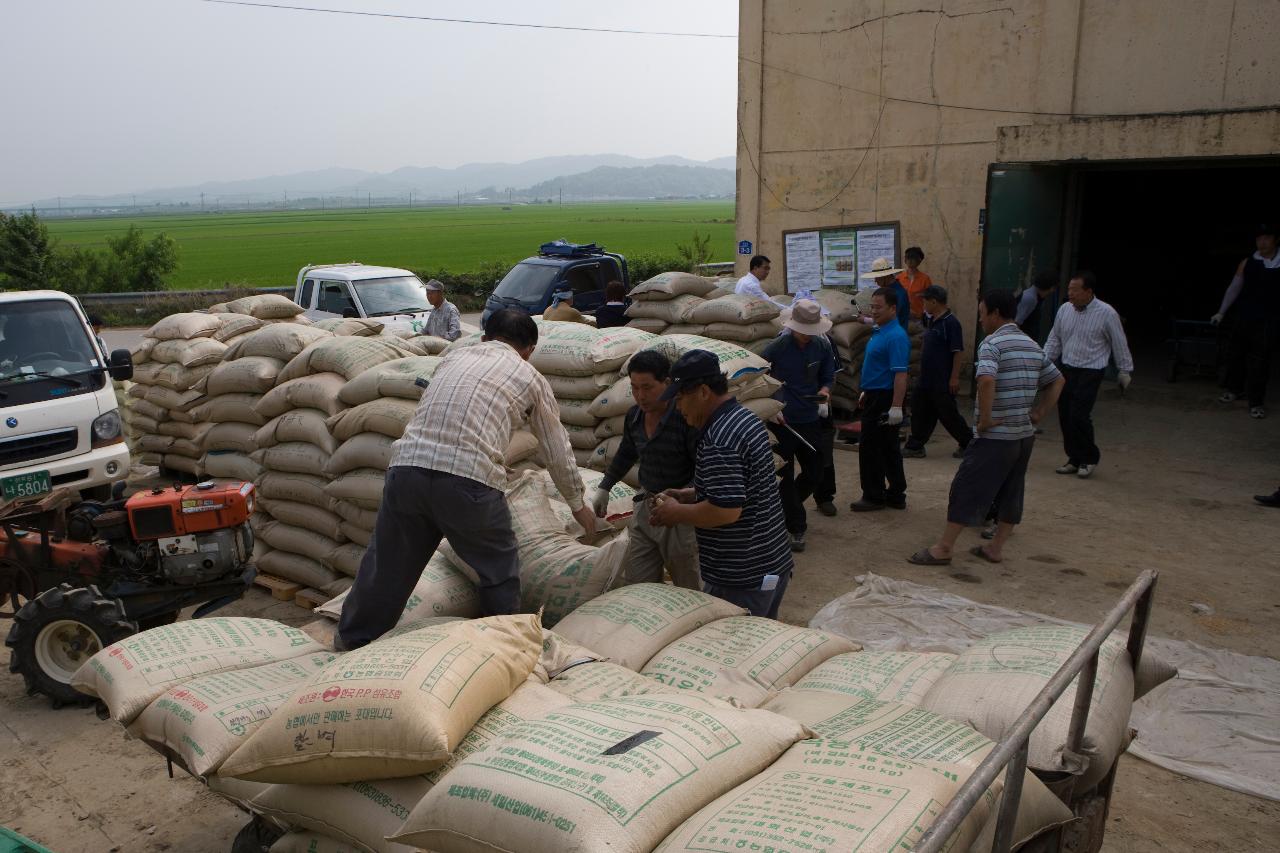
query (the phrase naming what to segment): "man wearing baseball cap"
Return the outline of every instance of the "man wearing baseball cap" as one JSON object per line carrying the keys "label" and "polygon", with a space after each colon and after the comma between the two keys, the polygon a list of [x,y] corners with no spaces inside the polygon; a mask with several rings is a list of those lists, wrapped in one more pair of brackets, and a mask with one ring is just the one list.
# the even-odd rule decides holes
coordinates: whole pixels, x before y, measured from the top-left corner
{"label": "man wearing baseball cap", "polygon": [[804,551],[807,517],[803,502],[819,490],[824,470],[823,458],[818,449],[822,442],[820,420],[829,413],[830,393],[836,370],[833,348],[825,336],[831,330],[832,320],[822,316],[821,307],[815,300],[797,298],[791,307],[780,312],[784,331],[760,353],[770,364],[772,377],[784,384],[777,397],[786,405],[770,427],[778,441],[779,454],[785,462],[778,487],[793,551]]}
{"label": "man wearing baseball cap", "polygon": [[449,341],[456,341],[461,335],[461,325],[460,314],[457,307],[445,299],[443,283],[435,279],[431,279],[425,285],[428,300],[432,307],[424,328],[423,334],[442,338]]}
{"label": "man wearing baseball cap", "polygon": [[684,489],[671,489],[655,497],[649,523],[660,526],[693,525],[696,529],[704,591],[748,609],[753,615],[775,618],[794,567],[767,432],[760,420],[729,394],[727,381],[714,354],[703,350],[690,350],[672,366],[671,383],[662,397],[675,400],[678,409],[690,426],[701,430],[696,456],[693,487]]}

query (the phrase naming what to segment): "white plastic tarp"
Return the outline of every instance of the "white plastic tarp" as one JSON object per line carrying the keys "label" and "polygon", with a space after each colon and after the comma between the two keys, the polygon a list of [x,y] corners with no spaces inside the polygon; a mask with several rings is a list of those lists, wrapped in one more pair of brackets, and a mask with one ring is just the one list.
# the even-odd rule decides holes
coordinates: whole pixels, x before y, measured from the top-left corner
{"label": "white plastic tarp", "polygon": [[[1150,692],[1134,705],[1131,723],[1139,732],[1128,751],[1133,755],[1183,775],[1256,796],[1280,801],[1280,661],[1201,646],[1195,643],[1148,636],[1145,648],[1178,668],[1178,676]],[[978,639],[1009,628],[1038,624],[1077,625],[1048,616],[978,603],[938,589],[868,573],[857,578],[860,588],[826,604],[811,621],[809,626],[845,636],[874,651],[903,650],[959,653]]]}

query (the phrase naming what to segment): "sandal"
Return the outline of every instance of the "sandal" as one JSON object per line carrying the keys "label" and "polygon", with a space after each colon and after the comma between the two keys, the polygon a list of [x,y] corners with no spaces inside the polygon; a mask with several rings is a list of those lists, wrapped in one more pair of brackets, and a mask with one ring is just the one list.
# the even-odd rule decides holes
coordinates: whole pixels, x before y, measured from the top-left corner
{"label": "sandal", "polygon": [[929,566],[941,566],[950,565],[952,561],[950,557],[941,558],[933,556],[927,546],[907,558],[908,562],[916,565]]}
{"label": "sandal", "polygon": [[1002,559],[996,559],[990,556],[983,545],[977,545],[969,549],[969,553],[986,561],[993,564],[998,564],[1002,563]]}

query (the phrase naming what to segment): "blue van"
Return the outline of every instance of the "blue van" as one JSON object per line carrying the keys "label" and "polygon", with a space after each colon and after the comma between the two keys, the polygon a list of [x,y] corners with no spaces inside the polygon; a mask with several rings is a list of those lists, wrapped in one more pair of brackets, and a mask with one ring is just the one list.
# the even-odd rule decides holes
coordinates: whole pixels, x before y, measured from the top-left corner
{"label": "blue van", "polygon": [[616,253],[611,253],[593,243],[581,245],[559,240],[541,245],[537,256],[527,258],[516,264],[498,284],[487,300],[482,317],[482,325],[494,311],[504,308],[518,307],[532,314],[541,314],[550,306],[553,294],[562,290],[572,290],[574,307],[584,313],[592,313],[605,302],[604,289],[609,282],[617,280],[630,290],[629,273],[625,257]]}

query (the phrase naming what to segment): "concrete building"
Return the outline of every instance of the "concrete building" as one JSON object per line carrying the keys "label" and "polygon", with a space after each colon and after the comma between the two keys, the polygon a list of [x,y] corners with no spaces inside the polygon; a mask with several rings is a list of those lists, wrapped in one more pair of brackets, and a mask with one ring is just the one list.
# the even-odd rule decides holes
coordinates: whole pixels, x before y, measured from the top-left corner
{"label": "concrete building", "polygon": [[1098,273],[1100,295],[1117,306],[1138,343],[1164,340],[1172,317],[1207,319],[1214,312],[1238,262],[1253,251],[1252,228],[1280,215],[1280,0],[740,0],[737,236],[774,260],[769,287],[780,293],[786,285],[783,231],[859,223],[900,222],[901,249],[919,244],[927,255],[923,269],[952,292],[952,307],[968,324],[982,287],[1026,287],[1037,270],[1060,269],[1063,288],[1070,270],[1087,267]]}

